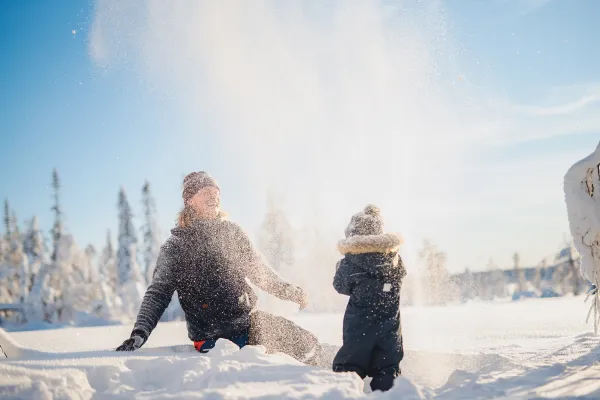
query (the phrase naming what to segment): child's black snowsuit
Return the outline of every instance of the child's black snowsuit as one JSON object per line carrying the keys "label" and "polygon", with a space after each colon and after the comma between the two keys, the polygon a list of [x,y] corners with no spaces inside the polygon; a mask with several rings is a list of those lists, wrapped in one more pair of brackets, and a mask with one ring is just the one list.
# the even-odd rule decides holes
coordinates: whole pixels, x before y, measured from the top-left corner
{"label": "child's black snowsuit", "polygon": [[[338,293],[350,296],[343,322],[343,345],[333,361],[333,370],[337,372],[353,371],[363,378],[368,375],[372,378],[371,389],[385,391],[391,388],[395,379],[400,373],[400,362],[403,357],[403,349],[399,306],[401,282],[406,273],[398,252],[400,239],[392,234],[351,237],[340,243],[340,249],[345,255],[338,265],[333,284]],[[394,237],[399,243],[395,246]]]}

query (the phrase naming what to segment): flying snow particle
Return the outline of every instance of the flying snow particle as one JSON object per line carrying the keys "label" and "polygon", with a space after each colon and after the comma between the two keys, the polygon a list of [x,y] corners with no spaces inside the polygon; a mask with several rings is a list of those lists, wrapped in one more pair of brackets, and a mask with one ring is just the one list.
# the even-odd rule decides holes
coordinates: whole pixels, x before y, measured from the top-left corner
{"label": "flying snow particle", "polygon": [[77,30],[72,30],[72,32],[71,32],[73,36],[75,36],[77,32]]}

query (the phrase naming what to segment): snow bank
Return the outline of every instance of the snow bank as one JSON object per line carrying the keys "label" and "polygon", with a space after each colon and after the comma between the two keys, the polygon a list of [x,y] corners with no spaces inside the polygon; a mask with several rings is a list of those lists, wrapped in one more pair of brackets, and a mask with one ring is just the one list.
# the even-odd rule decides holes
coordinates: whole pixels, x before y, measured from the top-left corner
{"label": "snow bank", "polygon": [[[53,359],[38,355],[35,359],[0,364],[0,398],[9,397],[19,399],[43,398],[88,399],[93,396],[127,398],[162,399],[172,398],[183,399],[209,398],[214,399],[351,399],[363,397],[363,381],[354,373],[334,373],[328,370],[304,365],[284,354],[266,354],[263,346],[248,346],[240,350],[232,343],[226,340],[219,340],[215,348],[206,355],[199,355],[190,345],[156,349],[135,353],[98,352],[93,358],[89,352],[78,359],[62,359],[60,355]],[[385,394],[385,398],[425,399],[422,391],[405,378],[401,378],[392,392]],[[16,348],[20,347],[15,343],[11,343]]]}
{"label": "snow bank", "polygon": [[39,370],[20,367],[6,366],[2,366],[2,376],[0,379],[0,397],[14,399],[37,399],[41,400],[62,399],[91,399],[94,393],[94,389],[89,385],[87,376],[83,371],[75,369],[47,369]]}
{"label": "snow bank", "polygon": [[[552,398],[568,396],[600,397],[600,337],[593,336],[577,312],[583,297],[564,297],[553,299],[532,299],[524,302],[478,303],[440,308],[406,308],[402,320],[407,355],[401,364],[403,376],[397,379],[393,389],[386,393],[364,393],[363,383],[355,374],[336,374],[327,369],[306,366],[283,354],[265,354],[263,347],[247,347],[240,350],[228,341],[219,341],[215,349],[204,356],[195,352],[187,338],[184,322],[159,323],[145,347],[133,353],[118,353],[112,350],[130,333],[131,325],[82,328],[78,327],[7,334],[0,330],[0,344],[9,354],[9,359],[0,359],[0,398],[24,399],[37,398],[55,399],[119,398],[160,399],[174,398],[227,399],[427,399]],[[321,340],[338,345],[341,341],[341,314],[298,314],[294,320],[318,335]]]}

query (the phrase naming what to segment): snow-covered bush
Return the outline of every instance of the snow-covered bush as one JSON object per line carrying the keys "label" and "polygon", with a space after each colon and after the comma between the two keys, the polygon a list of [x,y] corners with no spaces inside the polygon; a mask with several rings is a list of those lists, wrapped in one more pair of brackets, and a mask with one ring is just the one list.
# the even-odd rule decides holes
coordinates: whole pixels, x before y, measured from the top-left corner
{"label": "snow-covered bush", "polygon": [[[569,169],[564,178],[564,189],[571,233],[574,245],[581,257],[581,274],[597,288],[600,284],[600,143],[593,153],[576,163]],[[596,289],[592,307],[596,332],[600,322],[600,294]]]}

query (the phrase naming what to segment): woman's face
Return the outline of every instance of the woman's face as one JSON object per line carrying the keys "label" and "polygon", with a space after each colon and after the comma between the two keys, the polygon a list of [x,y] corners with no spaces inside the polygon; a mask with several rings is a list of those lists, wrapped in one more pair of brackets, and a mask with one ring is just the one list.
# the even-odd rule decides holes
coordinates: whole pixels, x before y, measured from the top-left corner
{"label": "woman's face", "polygon": [[218,188],[212,187],[205,187],[196,193],[192,198],[188,200],[188,204],[195,212],[198,218],[207,219],[212,219],[217,218],[220,210],[220,192]]}

